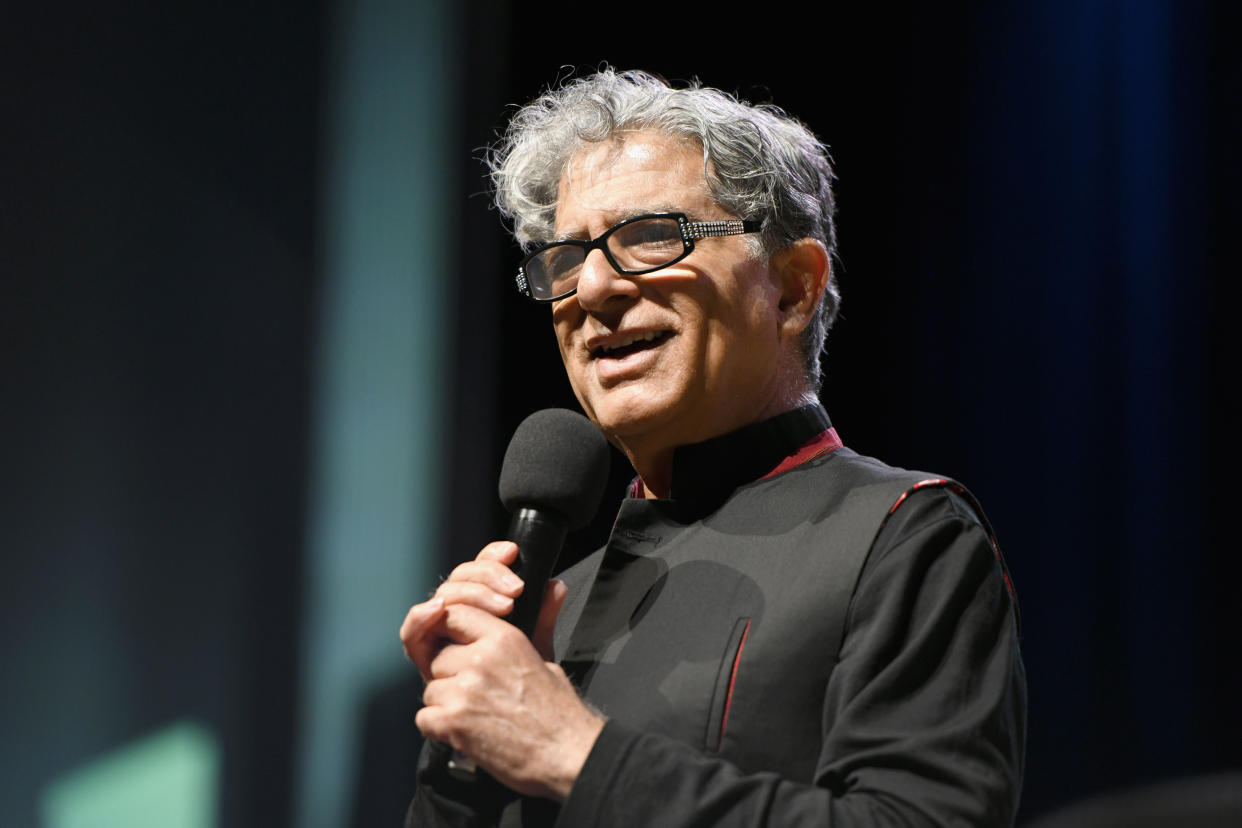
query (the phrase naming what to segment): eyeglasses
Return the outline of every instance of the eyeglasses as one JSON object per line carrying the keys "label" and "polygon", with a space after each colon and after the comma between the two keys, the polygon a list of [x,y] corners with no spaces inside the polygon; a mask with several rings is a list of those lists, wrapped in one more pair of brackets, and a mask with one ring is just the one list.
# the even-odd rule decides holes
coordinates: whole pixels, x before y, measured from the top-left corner
{"label": "eyeglasses", "polygon": [[759,232],[763,221],[733,219],[716,221],[692,222],[683,213],[656,213],[637,216],[618,223],[591,241],[568,240],[551,243],[534,250],[523,261],[516,276],[517,290],[537,302],[549,302],[568,297],[576,292],[583,263],[592,250],[600,249],[615,272],[626,276],[642,275],[662,269],[683,259],[694,250],[695,240],[707,237],[736,235]]}

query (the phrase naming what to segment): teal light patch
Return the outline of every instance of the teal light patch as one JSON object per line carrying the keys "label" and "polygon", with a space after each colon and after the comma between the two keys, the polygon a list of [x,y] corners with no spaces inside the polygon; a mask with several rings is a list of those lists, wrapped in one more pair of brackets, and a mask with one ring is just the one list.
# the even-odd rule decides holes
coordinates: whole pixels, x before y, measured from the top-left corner
{"label": "teal light patch", "polygon": [[221,749],[213,733],[198,723],[181,722],[109,753],[51,782],[41,794],[40,807],[44,828],[216,828],[220,787]]}

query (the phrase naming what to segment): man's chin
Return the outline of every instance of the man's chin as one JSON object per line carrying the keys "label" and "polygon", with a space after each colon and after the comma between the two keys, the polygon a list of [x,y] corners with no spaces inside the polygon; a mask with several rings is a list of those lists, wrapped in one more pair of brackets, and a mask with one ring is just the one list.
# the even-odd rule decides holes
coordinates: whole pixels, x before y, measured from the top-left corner
{"label": "man's chin", "polygon": [[675,399],[664,404],[648,395],[632,395],[627,399],[609,399],[589,412],[589,416],[609,440],[625,453],[639,452],[668,443],[673,438],[672,433],[678,424],[684,425],[679,416],[680,409]]}

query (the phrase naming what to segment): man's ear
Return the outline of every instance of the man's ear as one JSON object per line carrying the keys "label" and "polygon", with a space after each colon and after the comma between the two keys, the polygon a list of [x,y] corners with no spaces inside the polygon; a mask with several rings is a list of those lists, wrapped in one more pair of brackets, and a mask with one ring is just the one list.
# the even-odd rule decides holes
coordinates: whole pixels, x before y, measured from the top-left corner
{"label": "man's ear", "polygon": [[782,334],[788,336],[798,336],[811,321],[815,314],[828,283],[831,271],[830,259],[826,247],[822,241],[808,237],[793,242],[772,256],[771,263],[780,284],[779,323]]}

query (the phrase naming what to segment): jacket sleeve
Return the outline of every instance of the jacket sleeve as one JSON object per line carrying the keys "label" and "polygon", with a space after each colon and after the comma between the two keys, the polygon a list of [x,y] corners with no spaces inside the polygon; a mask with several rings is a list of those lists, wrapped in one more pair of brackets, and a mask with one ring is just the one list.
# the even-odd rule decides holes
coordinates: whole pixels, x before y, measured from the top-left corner
{"label": "jacket sleeve", "polygon": [[722,826],[738,828],[769,826],[1011,825],[1021,786],[1025,729],[1025,680],[1018,647],[1016,612],[1006,574],[988,534],[957,494],[931,489],[910,496],[878,535],[850,604],[845,640],[825,693],[821,721],[822,747],[813,780],[791,780],[772,773],[745,774],[729,763],[669,738],[638,732],[612,720],[606,725],[560,813],[557,826]]}
{"label": "jacket sleeve", "polygon": [[497,783],[485,774],[479,774],[469,781],[455,778],[446,770],[451,749],[444,743],[429,740],[424,743],[418,766],[418,787],[406,813],[405,828],[489,828],[500,824],[502,812],[520,799],[516,794]]}

